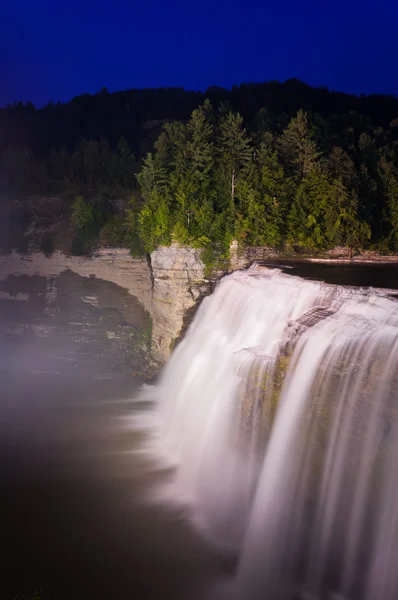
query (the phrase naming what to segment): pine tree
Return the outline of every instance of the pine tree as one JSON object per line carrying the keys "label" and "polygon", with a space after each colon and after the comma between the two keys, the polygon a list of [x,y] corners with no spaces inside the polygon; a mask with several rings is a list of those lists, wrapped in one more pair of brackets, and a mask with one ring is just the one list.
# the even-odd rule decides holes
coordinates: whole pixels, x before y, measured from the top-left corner
{"label": "pine tree", "polygon": [[241,115],[229,112],[221,122],[220,129],[220,140],[221,162],[227,173],[230,184],[230,195],[232,205],[235,199],[235,192],[240,172],[247,164],[250,160],[252,155],[252,149],[250,143],[250,139],[243,125],[243,119]]}
{"label": "pine tree", "polygon": [[371,234],[371,230],[368,224],[363,222],[359,218],[359,204],[358,197],[355,190],[349,191],[344,184],[342,178],[340,177],[333,181],[329,190],[326,208],[326,221],[327,227],[326,234],[331,244],[338,245],[343,245],[349,248],[351,257],[353,249],[362,247],[365,242],[370,239]]}
{"label": "pine tree", "polygon": [[157,245],[168,245],[171,240],[171,228],[170,201],[167,190],[162,193],[157,189],[153,189],[145,205],[139,213],[137,221],[138,233],[143,245],[144,250],[149,253],[156,249]]}
{"label": "pine tree", "polygon": [[137,180],[141,188],[141,193],[143,198],[148,201],[152,196],[153,191],[162,191],[166,186],[168,178],[167,177],[167,170],[156,162],[152,153],[148,153],[144,161],[140,172],[137,176]]}
{"label": "pine tree", "polygon": [[187,146],[188,167],[190,176],[194,178],[198,185],[208,185],[209,181],[209,174],[213,164],[214,147],[212,138],[213,134],[213,127],[207,116],[204,108],[200,107],[193,112],[190,120],[187,126],[188,135],[189,135]]}
{"label": "pine tree", "polygon": [[370,174],[369,169],[366,165],[360,164],[357,173],[357,186],[355,187],[358,197],[358,208],[361,219],[369,223],[376,234],[378,233],[377,229],[381,226],[382,214],[381,210],[383,202],[378,189],[378,184],[373,176]]}
{"label": "pine tree", "polygon": [[169,164],[170,160],[170,141],[166,132],[167,131],[162,131],[154,144],[155,154],[154,156],[156,163],[162,167],[167,168]]}
{"label": "pine tree", "polygon": [[327,245],[327,241],[325,233],[325,213],[330,185],[325,172],[320,166],[317,166],[303,179],[297,189],[288,217],[288,243],[312,250],[319,250],[323,248]]}
{"label": "pine tree", "polygon": [[285,175],[282,167],[278,160],[277,152],[264,144],[257,153],[256,165],[244,173],[243,181],[238,187],[237,195],[240,200],[244,199],[243,207],[238,214],[236,226],[238,237],[244,237],[247,242],[254,245],[264,245],[274,247],[281,246],[284,234],[284,220],[287,214],[289,198],[292,191],[292,183]]}
{"label": "pine tree", "polygon": [[187,125],[186,144],[184,162],[184,170],[174,174],[171,180],[173,192],[176,200],[176,224],[174,230],[175,238],[184,243],[192,242],[205,235],[202,207],[209,199],[209,190],[211,182],[211,173],[214,161],[213,127],[210,120],[211,114],[211,105],[207,102],[204,107],[200,107],[193,112]]}
{"label": "pine tree", "polygon": [[300,180],[309,175],[316,165],[320,154],[318,150],[309,126],[307,113],[302,110],[299,110],[296,117],[292,119],[280,139],[280,144],[281,152],[287,164],[297,175]]}
{"label": "pine tree", "polygon": [[343,183],[348,189],[352,189],[358,185],[358,178],[356,173],[355,164],[347,152],[342,147],[333,147],[327,161],[327,168],[332,181],[341,177]]}
{"label": "pine tree", "polygon": [[164,131],[167,136],[169,147],[168,151],[169,153],[169,165],[172,170],[177,176],[186,174],[187,148],[188,134],[186,126],[180,122],[172,122],[166,124],[164,127]]}
{"label": "pine tree", "polygon": [[381,158],[379,166],[379,172],[383,187],[384,192],[386,199],[386,205],[384,209],[384,218],[388,225],[389,229],[387,236],[388,241],[394,248],[398,243],[398,170],[396,166],[385,158]]}

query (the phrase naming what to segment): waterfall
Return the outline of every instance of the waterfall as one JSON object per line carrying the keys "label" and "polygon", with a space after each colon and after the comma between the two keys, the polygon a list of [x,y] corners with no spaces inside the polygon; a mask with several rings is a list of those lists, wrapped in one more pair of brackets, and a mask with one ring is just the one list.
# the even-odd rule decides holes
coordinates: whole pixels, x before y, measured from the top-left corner
{"label": "waterfall", "polygon": [[283,274],[278,270],[256,266],[223,278],[212,296],[204,300],[183,342],[176,348],[154,391],[162,448],[167,449],[176,467],[172,485],[173,495],[190,505],[196,520],[213,539],[236,551],[238,562],[233,588],[238,599],[339,598],[373,600],[392,600],[398,597],[398,581],[395,560],[398,555],[398,470],[395,457],[398,450],[398,303],[387,291],[333,286]]}

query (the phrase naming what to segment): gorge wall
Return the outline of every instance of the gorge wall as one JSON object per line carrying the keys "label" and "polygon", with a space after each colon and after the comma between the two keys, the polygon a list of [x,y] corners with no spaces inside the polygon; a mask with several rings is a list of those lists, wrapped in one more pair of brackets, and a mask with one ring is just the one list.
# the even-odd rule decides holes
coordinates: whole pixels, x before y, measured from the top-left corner
{"label": "gorge wall", "polygon": [[[86,278],[94,278],[115,284],[136,298],[151,318],[151,356],[156,362],[165,363],[172,349],[181,338],[190,322],[201,299],[212,291],[212,282],[206,278],[205,267],[200,257],[200,250],[181,246],[174,242],[168,247],[161,247],[154,251],[149,258],[132,258],[127,248],[101,248],[91,256],[72,256],[57,249],[50,257],[40,252],[16,253],[0,253],[0,283],[12,276],[38,276],[46,278],[49,282],[69,271]],[[215,274],[214,279],[219,279],[226,273],[247,267],[254,261],[279,258],[275,252],[267,248],[246,248],[242,251],[234,241],[230,248],[230,258],[223,270]],[[337,249],[339,262],[345,258],[344,249]],[[331,263],[337,257],[336,253],[323,258]],[[0,292],[0,301],[4,295],[4,291]],[[16,294],[13,300],[19,300]],[[357,258],[364,260],[365,256]]]}
{"label": "gorge wall", "polygon": [[153,326],[152,333],[152,351],[154,358],[162,362],[166,361],[173,347],[181,335],[189,315],[203,296],[207,295],[211,290],[211,283],[205,279],[205,267],[200,258],[200,251],[195,249],[182,247],[173,243],[170,247],[160,247],[151,254],[151,263],[153,278],[152,315]]}
{"label": "gorge wall", "polygon": [[[86,278],[95,278],[113,283],[123,288],[136,298],[152,318],[151,353],[154,360],[161,363],[165,362],[187,323],[187,317],[202,297],[210,292],[210,282],[205,280],[205,268],[200,258],[200,250],[181,247],[173,243],[170,247],[162,247],[152,253],[150,261],[143,258],[132,258],[128,250],[123,248],[101,249],[91,257],[68,256],[58,250],[48,257],[38,251],[28,254],[13,253],[0,255],[0,283],[12,277],[37,276],[46,278],[51,283],[68,270]],[[8,300],[19,300],[18,295],[8,294]],[[45,301],[51,303],[50,295]]]}

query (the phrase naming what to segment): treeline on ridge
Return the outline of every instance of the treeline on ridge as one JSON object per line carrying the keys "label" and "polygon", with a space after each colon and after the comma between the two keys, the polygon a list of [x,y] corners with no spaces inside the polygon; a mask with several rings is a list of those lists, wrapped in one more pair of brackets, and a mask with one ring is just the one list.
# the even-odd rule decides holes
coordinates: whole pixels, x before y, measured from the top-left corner
{"label": "treeline on ridge", "polygon": [[394,129],[375,128],[370,132],[361,131],[361,116],[351,114],[346,118],[350,124],[344,137],[339,137],[330,127],[330,122],[315,115],[312,120],[302,109],[284,126],[283,122],[266,110],[260,110],[252,130],[246,129],[241,115],[225,109],[223,105],[215,112],[208,100],[194,111],[188,123],[174,122],[166,124],[155,145],[153,153],[148,153],[137,176],[145,203],[139,212],[130,211],[127,217],[131,233],[137,232],[142,249],[149,252],[159,244],[167,244],[173,239],[184,244],[197,245],[222,255],[233,238],[242,244],[259,245],[283,249],[301,248],[313,252],[341,245],[352,249],[361,248],[370,244],[386,252],[394,249],[398,239],[398,194],[397,141]]}
{"label": "treeline on ridge", "polygon": [[[340,244],[354,248],[369,247],[386,252],[395,251],[398,239],[398,100],[389,96],[351,96],[313,88],[296,80],[281,84],[275,83],[241,86],[230,91],[214,88],[205,94],[175,90],[159,90],[155,101],[155,89],[111,94],[104,91],[95,96],[82,96],[66,104],[46,107],[38,111],[32,106],[16,106],[0,111],[0,129],[11,113],[24,130],[16,115],[27,112],[39,123],[50,121],[48,114],[76,114],[59,129],[59,115],[52,122],[53,140],[45,137],[29,148],[2,137],[3,149],[0,170],[4,189],[17,190],[21,193],[58,193],[65,191],[76,198],[72,217],[82,234],[97,222],[96,232],[111,218],[115,227],[114,242],[129,243],[135,253],[149,252],[157,245],[175,240],[205,248],[206,261],[225,254],[232,239],[237,239],[241,244],[264,245],[282,249],[304,249],[314,253]],[[119,195],[132,198],[129,209],[119,214],[112,200]],[[136,109],[130,103],[127,116],[123,105],[135,97]],[[84,104],[95,111],[80,112]]]}

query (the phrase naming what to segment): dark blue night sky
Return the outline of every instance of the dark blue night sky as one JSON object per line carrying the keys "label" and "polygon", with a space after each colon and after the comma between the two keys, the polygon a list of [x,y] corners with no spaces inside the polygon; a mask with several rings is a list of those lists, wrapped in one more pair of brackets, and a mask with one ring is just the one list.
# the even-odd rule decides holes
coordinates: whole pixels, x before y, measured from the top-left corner
{"label": "dark blue night sky", "polygon": [[297,78],[315,86],[325,85],[332,89],[358,93],[398,93],[398,46],[397,42],[398,4],[397,0],[381,0],[365,3],[358,0],[290,0],[269,2],[257,0],[183,0],[113,0],[108,2],[88,0],[0,0],[0,105],[17,100],[30,100],[39,106],[51,101],[65,100],[85,92],[94,93],[105,85],[111,91],[135,87],[182,86],[189,89],[204,89],[212,84],[228,87],[235,83]]}

